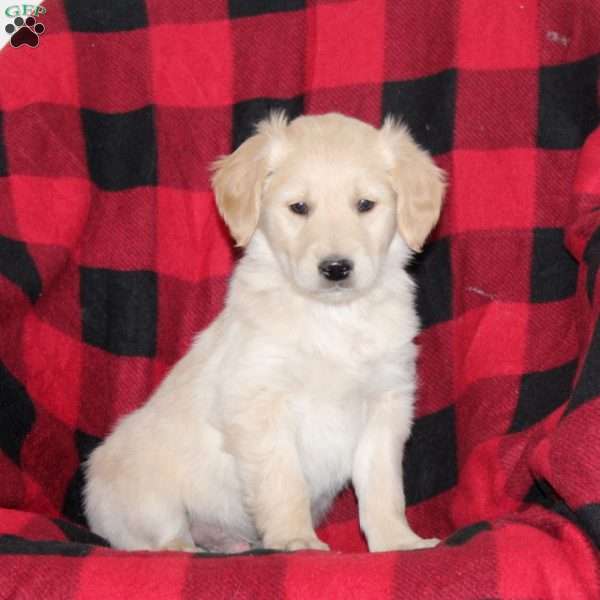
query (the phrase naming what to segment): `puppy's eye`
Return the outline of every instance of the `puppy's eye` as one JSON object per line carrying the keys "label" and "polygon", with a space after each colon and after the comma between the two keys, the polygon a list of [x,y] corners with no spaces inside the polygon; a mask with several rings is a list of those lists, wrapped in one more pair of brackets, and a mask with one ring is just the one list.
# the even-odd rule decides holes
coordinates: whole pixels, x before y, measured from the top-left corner
{"label": "puppy's eye", "polygon": [[357,204],[357,209],[359,213],[362,213],[367,212],[373,209],[375,205],[375,202],[367,199],[360,199]]}
{"label": "puppy's eye", "polygon": [[289,204],[289,209],[294,213],[300,215],[306,216],[309,212],[309,208],[308,205],[304,202],[297,202],[290,205]]}

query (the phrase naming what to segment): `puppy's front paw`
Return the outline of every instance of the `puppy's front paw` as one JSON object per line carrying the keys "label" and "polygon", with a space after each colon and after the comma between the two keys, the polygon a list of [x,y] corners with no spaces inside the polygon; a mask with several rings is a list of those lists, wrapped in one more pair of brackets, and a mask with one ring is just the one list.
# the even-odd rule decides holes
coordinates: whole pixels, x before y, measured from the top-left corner
{"label": "puppy's front paw", "polygon": [[423,549],[435,547],[439,544],[440,540],[436,538],[421,538],[415,535],[409,536],[400,536],[398,537],[388,536],[369,542],[369,550],[372,552],[399,551],[405,551]]}
{"label": "puppy's front paw", "polygon": [[328,545],[317,538],[301,538],[290,541],[286,546],[286,550],[292,551],[301,550],[310,550],[329,551],[330,549]]}
{"label": "puppy's front paw", "polygon": [[329,546],[320,540],[316,537],[300,537],[289,540],[272,540],[264,542],[264,547],[267,548],[287,551],[310,550],[329,551]]}
{"label": "puppy's front paw", "polygon": [[423,538],[417,537],[410,540],[404,544],[401,544],[394,549],[398,550],[413,550],[431,548],[437,546],[441,541],[437,538]]}

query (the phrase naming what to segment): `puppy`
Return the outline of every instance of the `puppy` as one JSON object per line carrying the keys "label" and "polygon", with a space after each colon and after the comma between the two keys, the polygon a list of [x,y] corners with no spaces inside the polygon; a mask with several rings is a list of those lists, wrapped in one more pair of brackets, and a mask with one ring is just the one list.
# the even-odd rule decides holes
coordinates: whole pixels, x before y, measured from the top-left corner
{"label": "puppy", "polygon": [[166,549],[238,552],[258,545],[283,550],[328,549],[314,531],[338,492],[351,480],[358,496],[360,524],[371,551],[404,550],[434,546],[438,540],[420,538],[411,530],[405,516],[401,455],[411,427],[416,383],[414,337],[418,330],[413,284],[403,269],[413,251],[418,251],[438,219],[444,190],[444,174],[402,125],[388,119],[380,129],[338,114],[300,117],[290,122],[281,114],[271,114],[235,152],[216,161],[213,182],[218,208],[238,245],[247,249],[234,273],[224,311],[197,339],[144,406],[122,419],[104,442],[92,453],[86,466],[85,510],[91,528],[119,549]]}

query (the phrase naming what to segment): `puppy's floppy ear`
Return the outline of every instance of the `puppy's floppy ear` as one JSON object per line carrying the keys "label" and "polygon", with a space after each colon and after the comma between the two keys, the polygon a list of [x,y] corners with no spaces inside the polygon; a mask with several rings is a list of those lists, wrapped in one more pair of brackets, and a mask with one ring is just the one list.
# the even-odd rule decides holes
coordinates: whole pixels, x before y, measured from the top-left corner
{"label": "puppy's floppy ear", "polygon": [[288,122],[284,112],[273,112],[257,125],[255,134],[239,146],[232,154],[221,157],[211,165],[214,172],[212,183],[216,198],[217,206],[235,241],[237,246],[246,246],[257,227],[260,211],[260,201],[264,182],[271,168],[275,156],[281,153],[284,140],[284,132]]}
{"label": "puppy's floppy ear", "polygon": [[436,165],[430,155],[415,142],[406,126],[390,117],[386,117],[380,133],[388,163],[388,168],[392,186],[397,195],[397,222],[399,231],[409,247],[416,252],[420,251],[427,237],[436,224],[440,214],[445,187],[445,172]]}

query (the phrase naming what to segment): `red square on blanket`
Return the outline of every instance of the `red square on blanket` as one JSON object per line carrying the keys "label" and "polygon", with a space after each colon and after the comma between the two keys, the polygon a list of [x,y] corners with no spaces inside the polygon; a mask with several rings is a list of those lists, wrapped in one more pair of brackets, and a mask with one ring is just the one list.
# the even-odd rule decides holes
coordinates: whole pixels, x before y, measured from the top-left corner
{"label": "red square on blanket", "polygon": [[307,36],[306,21],[308,17],[301,11],[283,12],[266,13],[256,17],[234,19],[231,24],[234,52],[234,96],[236,102],[256,98],[290,98],[298,95],[306,86],[307,58],[306,54]]}
{"label": "red square on blanket", "polygon": [[79,87],[82,107],[103,112],[127,112],[153,103],[153,94],[151,78],[149,74],[150,54],[148,46],[148,33],[143,29],[123,32],[107,32],[100,35],[93,33],[78,33],[74,38],[76,49],[78,68],[86,84]]}
{"label": "red square on blanket", "polygon": [[523,70],[501,71],[483,70],[475,71],[465,70],[460,72],[456,106],[454,148],[477,149],[485,149],[535,146],[537,129],[537,99],[538,90],[537,73],[533,70]]}
{"label": "red square on blanket", "polygon": [[471,232],[455,236],[452,240],[452,253],[456,259],[453,263],[453,307],[454,315],[459,315],[476,308],[495,302],[529,302],[531,293],[531,269],[532,235],[529,230],[504,231],[500,230],[485,230]]}
{"label": "red square on blanket", "polygon": [[[526,363],[523,368],[529,372],[540,371],[559,367],[572,360],[577,356],[578,342],[576,324],[573,320],[571,311],[564,309],[568,307],[575,307],[575,297],[561,302],[552,302],[534,303],[530,305],[530,317],[528,327],[528,335],[526,353]],[[560,343],[556,343],[556,331],[562,331]]]}
{"label": "red square on blanket", "polygon": [[455,66],[453,62],[456,44],[456,33],[459,0],[445,0],[441,2],[408,2],[404,1],[388,2],[386,8],[385,37],[385,79],[389,81],[416,79],[435,74]]}
{"label": "red square on blanket", "polygon": [[210,164],[220,156],[230,152],[231,111],[230,107],[216,108],[189,108],[181,106],[158,106],[155,110],[155,118],[158,149],[158,169],[160,185],[192,190],[202,192],[210,189]]}
{"label": "red square on blanket", "polygon": [[307,62],[308,72],[307,76],[308,84],[314,89],[362,83],[379,82],[383,79],[385,46],[382,42],[385,36],[385,2],[381,0],[357,0],[359,1],[335,4],[319,4],[314,10],[313,18],[309,18],[309,38],[312,42],[308,50],[315,54]]}
{"label": "red square on blanket", "polygon": [[151,187],[139,187],[116,192],[94,190],[86,225],[86,234],[82,243],[79,257],[82,265],[97,268],[124,270],[154,270],[156,262],[156,189]]}
{"label": "red square on blanket", "polygon": [[90,182],[84,179],[67,177],[61,178],[31,177],[13,175],[11,179],[11,190],[17,226],[22,240],[28,243],[59,245],[69,248],[74,246],[86,223],[90,200]]}
{"label": "red square on blanket", "polygon": [[[0,110],[11,110],[38,103],[49,103],[71,105],[78,96],[78,81],[75,53],[75,46],[72,35],[67,32],[41,36],[39,46],[34,49],[21,47],[17,48],[7,47],[2,50],[5,65],[10,63],[10,68],[3,68],[0,89]],[[52,121],[39,123],[37,127],[48,128],[53,126]]]}
{"label": "red square on blanket", "polygon": [[[182,592],[190,569],[187,560],[181,560],[181,553],[153,554],[147,553],[126,555],[118,554],[101,556],[84,562],[80,571],[78,592],[76,596],[79,600],[98,600],[112,598],[125,598],[131,596],[131,590],[135,590],[139,597],[154,598],[185,598]],[[207,579],[213,580],[212,576]]]}
{"label": "red square on blanket", "polygon": [[156,25],[149,30],[153,67],[153,85],[156,104],[175,106],[198,107],[218,106],[231,103],[233,90],[232,50],[230,24],[224,20],[204,23],[168,25]]}
{"label": "red square on blanket", "polygon": [[158,193],[157,250],[157,268],[160,273],[174,276],[189,281],[197,281],[207,278],[228,275],[232,267],[232,259],[231,246],[225,226],[218,215],[212,194],[208,192],[195,193],[190,191],[159,188]]}
{"label": "red square on blanket", "polygon": [[23,335],[23,356],[26,367],[28,392],[36,402],[64,424],[73,427],[77,424],[81,399],[80,391],[82,356],[82,343],[41,320],[31,312],[26,320]]}
{"label": "red square on blanket", "polygon": [[[89,434],[101,437],[107,435],[119,418],[139,407],[148,399],[156,384],[155,375],[155,359],[144,357],[122,357],[84,343],[81,362],[80,396],[86,400],[80,404],[78,427]],[[97,410],[101,404],[102,410]]]}
{"label": "red square on blanket", "polygon": [[166,370],[189,350],[195,336],[209,326],[222,310],[228,287],[227,277],[210,277],[203,280],[193,281],[162,275],[159,282],[158,312],[160,316],[157,331],[156,358],[154,362],[153,382],[157,383],[166,375]]}
{"label": "red square on blanket", "polygon": [[[495,375],[488,378],[482,378],[463,388],[455,404],[457,437],[460,441],[458,448],[458,458],[459,469],[463,468],[472,453],[477,451],[477,448],[491,438],[500,438],[509,430],[518,401],[519,388],[521,375]],[[476,486],[478,482],[469,482],[469,487]],[[468,507],[464,507],[465,512],[468,513]]]}
{"label": "red square on blanket", "polygon": [[578,538],[582,535],[569,525],[566,519],[551,514],[544,516],[543,520],[532,515],[528,521],[526,514],[520,517],[521,522],[516,518],[504,523],[496,542],[496,554],[498,558],[498,580],[497,595],[503,598],[525,598],[564,597],[572,600],[590,598],[596,594],[591,591],[597,588],[597,554],[590,543],[578,545]]}
{"label": "red square on blanket", "polygon": [[525,360],[529,307],[526,303],[490,303],[470,311],[455,320],[454,343],[454,389],[458,395],[472,384],[482,379],[503,375],[518,375],[523,372]]}
{"label": "red square on blanket", "polygon": [[330,112],[340,112],[348,116],[363,120],[379,128],[381,117],[381,86],[375,83],[340,87],[326,88],[315,90],[307,97],[305,107],[307,114],[320,114]]}
{"label": "red square on blanket", "polygon": [[504,149],[494,151],[458,150],[454,151],[454,172],[452,182],[454,203],[447,208],[451,211],[452,229],[454,233],[476,230],[505,229],[528,229],[534,225],[535,203],[531,201],[535,196],[536,155],[535,149]]}
{"label": "red square on blanket", "polygon": [[79,109],[75,106],[49,103],[28,105],[16,110],[6,112],[3,118],[4,140],[10,174],[45,176],[50,178],[67,177],[81,177],[85,178],[89,177]]}
{"label": "red square on blanket", "polygon": [[[459,16],[459,25],[457,35],[457,66],[461,68],[476,69],[501,69],[534,68],[539,67],[538,44],[539,35],[537,17],[537,3],[529,0],[513,0],[502,4],[500,11],[497,4],[488,0],[474,0],[460,3]],[[514,89],[515,94],[521,93],[522,89]]]}

